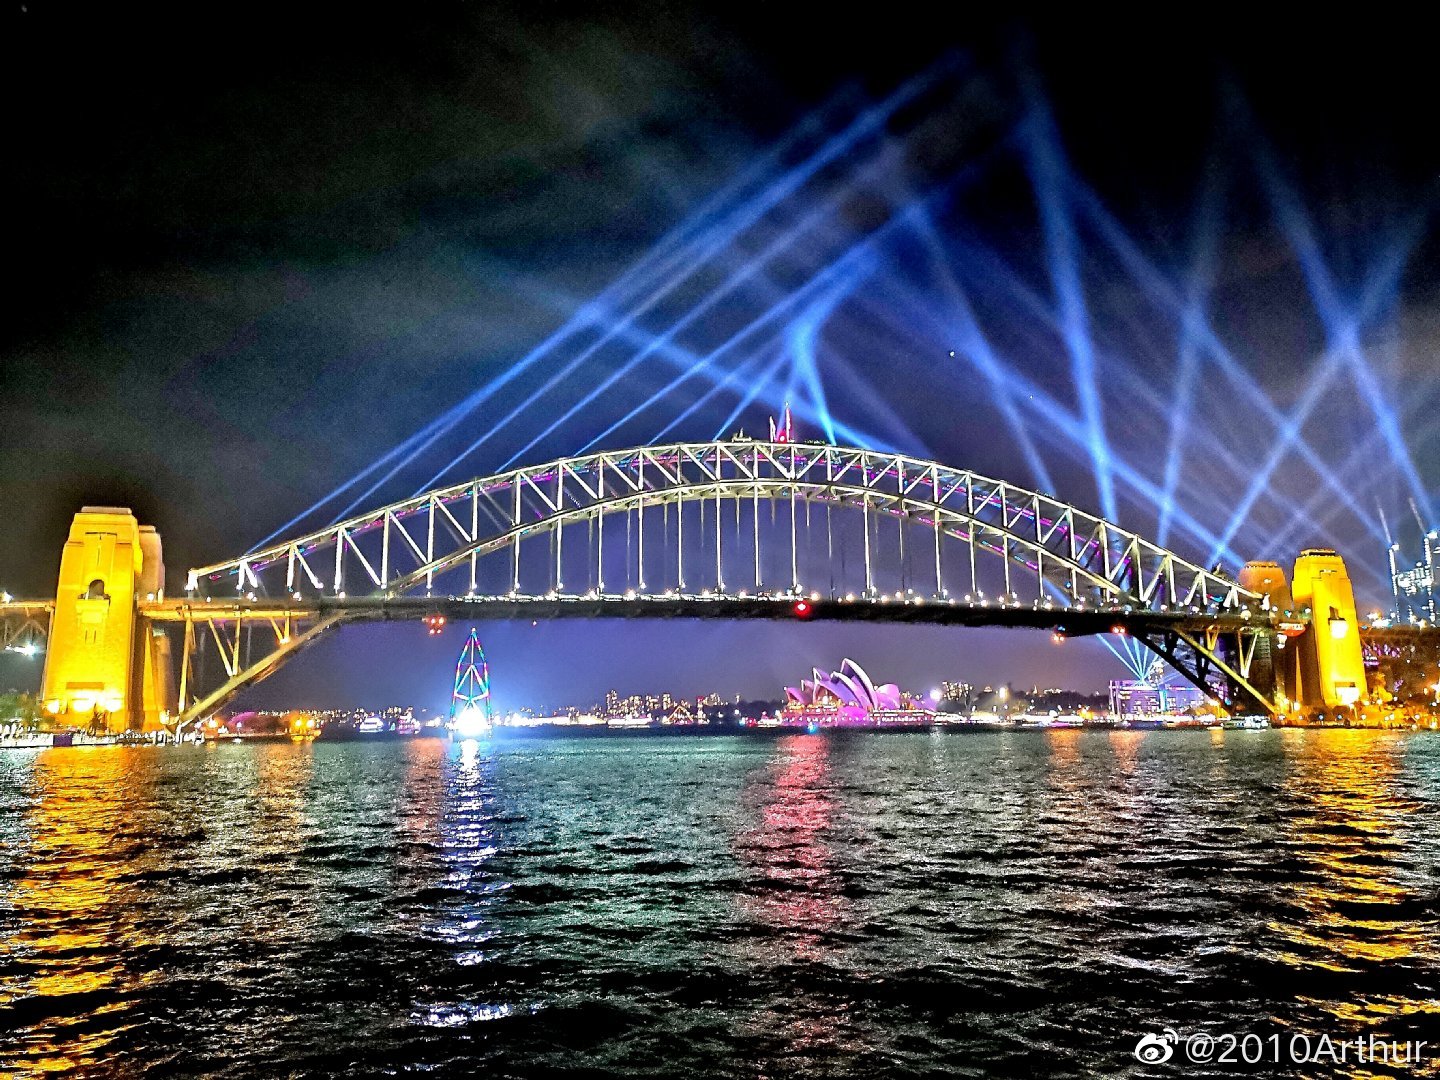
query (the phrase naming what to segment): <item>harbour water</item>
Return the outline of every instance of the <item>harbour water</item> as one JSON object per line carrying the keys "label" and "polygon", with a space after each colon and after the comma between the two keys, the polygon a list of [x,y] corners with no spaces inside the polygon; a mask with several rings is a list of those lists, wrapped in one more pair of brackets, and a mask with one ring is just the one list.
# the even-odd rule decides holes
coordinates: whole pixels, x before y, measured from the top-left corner
{"label": "harbour water", "polygon": [[[688,1076],[1064,1076],[1231,1075],[1244,1066],[1141,1065],[1133,1053],[1140,1036],[1162,1030],[1428,1039],[1440,1024],[1440,735],[1341,731],[1050,731],[989,733],[831,733],[763,739],[334,743],[0,751],[0,1074],[301,1075]],[[1352,1064],[1249,1070],[1261,1075],[1440,1075],[1440,1055],[1405,1068]]]}

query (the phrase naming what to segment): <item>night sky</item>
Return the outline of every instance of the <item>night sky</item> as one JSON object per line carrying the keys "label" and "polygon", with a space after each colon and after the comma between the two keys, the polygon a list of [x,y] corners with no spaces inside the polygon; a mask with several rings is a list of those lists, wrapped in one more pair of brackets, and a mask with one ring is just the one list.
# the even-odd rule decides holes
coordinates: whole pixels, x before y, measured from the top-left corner
{"label": "night sky", "polygon": [[[0,332],[0,499],[8,529],[0,585],[17,596],[48,596],[70,515],[83,504],[128,505],[163,534],[173,592],[185,569],[422,489],[436,475],[456,480],[583,449],[754,430],[788,398],[804,432],[906,451],[1052,491],[1207,563],[1293,557],[1306,544],[1340,548],[1366,607],[1386,603],[1382,517],[1409,554],[1440,486],[1435,208],[1440,161],[1428,36],[1401,24],[1276,20],[1205,10],[1193,25],[1083,15],[1021,25],[955,8],[945,22],[893,4],[864,13],[782,6],[415,5],[312,13],[245,5],[199,22],[193,8],[97,11],[33,1],[0,15],[6,111],[7,306]],[[591,700],[607,689],[764,694],[852,654],[878,678],[923,690],[943,678],[1098,687],[1124,670],[1101,646],[1012,632],[696,624],[525,624],[482,626],[501,706]],[[415,626],[344,630],[250,695],[251,704],[443,703],[460,633],[435,641]],[[362,471],[438,417],[450,421],[398,470]],[[36,663],[0,660],[0,686],[37,680]]]}

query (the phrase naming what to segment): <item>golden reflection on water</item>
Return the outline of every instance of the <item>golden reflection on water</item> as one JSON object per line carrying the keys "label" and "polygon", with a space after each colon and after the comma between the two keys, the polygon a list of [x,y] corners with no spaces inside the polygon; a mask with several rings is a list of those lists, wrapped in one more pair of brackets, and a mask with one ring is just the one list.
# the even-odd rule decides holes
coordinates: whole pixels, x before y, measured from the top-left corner
{"label": "golden reflection on water", "polygon": [[[132,876],[153,863],[141,842],[126,839],[126,824],[148,798],[147,748],[58,748],[41,752],[35,757],[31,783],[35,794],[25,821],[27,866],[8,897],[13,912],[0,939],[0,952],[23,969],[12,982],[0,983],[0,1005],[14,1008],[23,1025],[31,1016],[37,1021],[25,1037],[26,1053],[12,1064],[19,1070],[40,1073],[88,1067],[104,1060],[106,1048],[126,1029],[124,996],[158,975],[138,975],[125,965],[125,953],[149,945],[127,901]],[[95,1023],[95,1017],[114,1016],[113,1024]],[[69,1017],[86,1020],[71,1031]]]}
{"label": "golden reflection on water", "polygon": [[[1421,897],[1403,880],[1402,869],[1411,839],[1406,833],[1406,817],[1419,806],[1401,790],[1406,736],[1365,732],[1288,730],[1281,733],[1289,765],[1284,795],[1291,812],[1282,828],[1297,856],[1310,864],[1307,879],[1292,886],[1286,899],[1303,911],[1303,917],[1272,920],[1269,926],[1280,943],[1276,955],[1287,966],[1348,974],[1381,964],[1404,963],[1408,971],[1440,962],[1432,911],[1420,910]],[[1305,999],[1347,1025],[1390,1028],[1396,1023],[1433,1024],[1440,1002],[1397,993],[1339,1000]],[[1403,971],[1396,971],[1396,983],[1414,983]]]}
{"label": "golden reflection on water", "polygon": [[1078,763],[1080,754],[1079,743],[1083,733],[1077,729],[1051,728],[1045,732],[1046,741],[1055,775],[1062,775],[1068,773],[1069,769]]}
{"label": "golden reflection on water", "polygon": [[290,847],[303,830],[304,818],[315,768],[313,740],[305,740],[284,744],[269,744],[253,755],[256,764],[253,788],[256,814],[255,830],[266,835],[267,842]]}
{"label": "golden reflection on water", "polygon": [[1118,768],[1122,774],[1129,776],[1133,774],[1146,733],[1139,731],[1114,728],[1107,731],[1107,741]]}

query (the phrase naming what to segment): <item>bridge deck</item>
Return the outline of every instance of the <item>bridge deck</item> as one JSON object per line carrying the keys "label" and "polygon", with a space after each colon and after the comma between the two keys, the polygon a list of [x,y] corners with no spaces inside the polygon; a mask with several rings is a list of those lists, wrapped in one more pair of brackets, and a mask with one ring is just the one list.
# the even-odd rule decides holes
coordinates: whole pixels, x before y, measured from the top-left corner
{"label": "bridge deck", "polygon": [[983,604],[918,599],[860,600],[782,596],[742,597],[705,595],[643,596],[608,595],[595,597],[549,597],[511,596],[313,598],[291,603],[264,600],[200,601],[180,600],[140,605],[143,615],[157,621],[229,621],[237,619],[309,620],[338,614],[348,621],[413,621],[437,614],[452,620],[485,621],[572,618],[678,618],[880,622],[928,625],[1013,627],[1061,631],[1073,636],[1114,632],[1115,627],[1168,627],[1198,631],[1212,628],[1231,631],[1268,625],[1265,618],[1242,612],[1179,612],[1127,611],[1115,608],[1087,609],[1016,605]]}

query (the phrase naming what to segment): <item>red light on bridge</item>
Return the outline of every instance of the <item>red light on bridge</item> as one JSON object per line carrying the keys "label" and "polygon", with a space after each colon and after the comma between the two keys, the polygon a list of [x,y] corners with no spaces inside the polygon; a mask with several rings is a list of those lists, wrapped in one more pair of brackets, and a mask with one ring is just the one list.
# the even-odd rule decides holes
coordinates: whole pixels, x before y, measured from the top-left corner
{"label": "red light on bridge", "polygon": [[813,606],[807,601],[802,599],[795,602],[792,606],[793,613],[799,618],[807,618],[813,613]]}
{"label": "red light on bridge", "polygon": [[1125,636],[1128,632],[1127,628],[1121,624],[1117,624],[1111,627],[1111,633],[1120,636]]}

